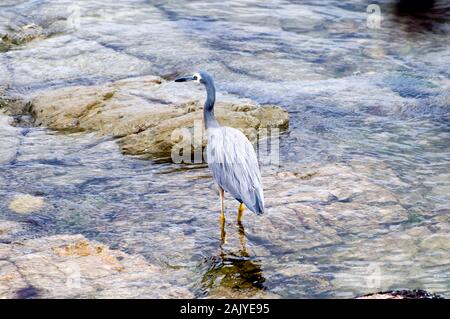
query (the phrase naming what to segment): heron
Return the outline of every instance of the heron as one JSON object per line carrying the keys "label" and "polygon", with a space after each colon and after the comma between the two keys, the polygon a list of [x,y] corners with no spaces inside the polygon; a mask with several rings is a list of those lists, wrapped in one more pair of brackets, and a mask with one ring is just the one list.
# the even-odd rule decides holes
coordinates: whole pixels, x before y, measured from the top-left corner
{"label": "heron", "polygon": [[256,153],[251,142],[247,138],[240,130],[230,127],[220,126],[215,117],[214,112],[214,108],[216,97],[216,92],[213,77],[203,70],[192,75],[178,78],[174,82],[184,82],[191,81],[205,85],[207,95],[203,111],[203,119],[208,138],[207,149],[207,159],[208,165],[213,177],[219,188],[219,192],[221,204],[220,222],[222,227],[222,236],[224,233],[225,215],[224,198],[224,192],[231,194],[239,203],[237,218],[238,224],[241,224],[245,207],[258,215],[264,214],[264,202],[263,189],[261,181],[261,174]]}

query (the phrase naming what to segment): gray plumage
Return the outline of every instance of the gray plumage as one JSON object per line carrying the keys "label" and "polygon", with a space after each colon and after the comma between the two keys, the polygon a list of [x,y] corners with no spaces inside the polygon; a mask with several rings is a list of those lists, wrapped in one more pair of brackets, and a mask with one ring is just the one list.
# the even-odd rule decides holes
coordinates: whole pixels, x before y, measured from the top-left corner
{"label": "gray plumage", "polygon": [[208,165],[218,185],[240,202],[245,204],[250,210],[258,214],[264,213],[264,200],[258,161],[252,145],[248,140],[243,133],[236,129],[228,127],[219,127],[217,128],[208,128],[208,142],[207,151]]}
{"label": "gray plumage", "polygon": [[204,121],[208,136],[207,155],[208,165],[216,182],[219,186],[252,211],[261,215],[264,211],[264,203],[263,190],[261,182],[261,176],[257,156],[252,144],[241,131],[230,127],[221,127],[218,123],[214,116],[215,90],[213,79],[208,73],[202,71],[191,76],[178,79],[175,81],[179,82],[191,80],[199,82],[205,85],[207,93],[207,98],[204,107]]}

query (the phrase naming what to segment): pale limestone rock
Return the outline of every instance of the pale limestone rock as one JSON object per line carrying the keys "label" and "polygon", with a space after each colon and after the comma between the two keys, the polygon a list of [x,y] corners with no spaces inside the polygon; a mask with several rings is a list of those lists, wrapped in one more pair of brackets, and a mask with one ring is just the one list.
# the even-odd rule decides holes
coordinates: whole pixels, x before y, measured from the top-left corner
{"label": "pale limestone rock", "polygon": [[42,197],[38,197],[27,194],[23,194],[21,195],[16,195],[9,204],[9,209],[19,214],[28,214],[40,210],[44,207],[45,203],[44,199]]}

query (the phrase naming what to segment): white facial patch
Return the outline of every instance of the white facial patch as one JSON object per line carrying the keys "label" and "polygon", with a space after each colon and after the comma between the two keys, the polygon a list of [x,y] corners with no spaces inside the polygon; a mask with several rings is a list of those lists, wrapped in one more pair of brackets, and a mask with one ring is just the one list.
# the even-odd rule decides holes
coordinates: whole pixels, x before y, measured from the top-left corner
{"label": "white facial patch", "polygon": [[200,83],[200,81],[202,78],[200,74],[199,73],[195,73],[193,76],[194,78],[194,82]]}

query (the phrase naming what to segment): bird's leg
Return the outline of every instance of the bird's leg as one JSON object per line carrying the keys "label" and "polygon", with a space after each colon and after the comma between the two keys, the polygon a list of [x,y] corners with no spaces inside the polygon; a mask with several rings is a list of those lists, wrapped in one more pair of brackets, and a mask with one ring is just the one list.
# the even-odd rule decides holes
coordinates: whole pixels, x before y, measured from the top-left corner
{"label": "bird's leg", "polygon": [[220,220],[223,225],[225,223],[224,206],[224,191],[219,185],[219,189],[221,204],[221,211]]}
{"label": "bird's leg", "polygon": [[225,227],[224,202],[224,191],[219,185],[219,189],[221,204],[221,212],[220,217],[221,235],[221,240],[222,244],[225,243],[226,236]]}
{"label": "bird's leg", "polygon": [[240,205],[238,209],[238,213],[237,222],[240,223],[242,222],[242,218],[245,208],[244,204],[242,203],[240,203]]}

